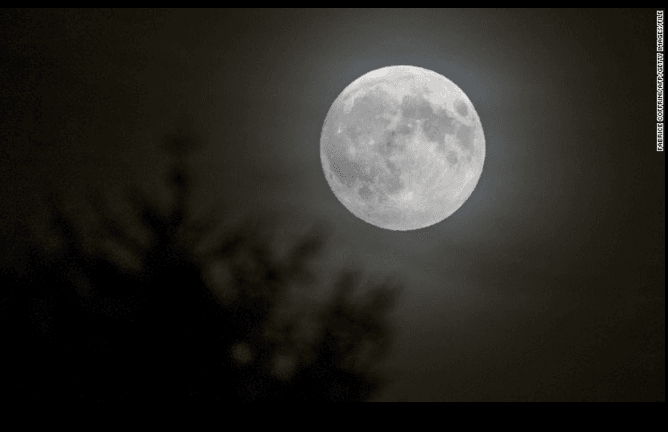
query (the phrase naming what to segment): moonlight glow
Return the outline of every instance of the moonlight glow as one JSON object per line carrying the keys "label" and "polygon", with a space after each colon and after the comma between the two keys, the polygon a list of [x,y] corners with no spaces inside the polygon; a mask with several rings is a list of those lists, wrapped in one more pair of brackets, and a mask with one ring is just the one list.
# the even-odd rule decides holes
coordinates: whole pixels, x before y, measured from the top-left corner
{"label": "moonlight glow", "polygon": [[347,86],[330,107],[322,130],[320,146],[322,166],[329,185],[342,204],[357,217],[378,227],[394,230],[412,230],[426,227],[442,221],[459,209],[472,193],[481,175],[485,156],[485,140],[480,120],[471,102],[462,90],[448,79],[432,71],[412,66],[391,66],[369,72]]}

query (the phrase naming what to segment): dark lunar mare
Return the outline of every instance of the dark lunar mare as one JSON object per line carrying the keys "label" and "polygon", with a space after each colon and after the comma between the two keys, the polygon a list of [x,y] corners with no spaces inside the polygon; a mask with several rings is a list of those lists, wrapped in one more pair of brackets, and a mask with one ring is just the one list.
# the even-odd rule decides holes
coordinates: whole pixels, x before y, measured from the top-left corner
{"label": "dark lunar mare", "polygon": [[[473,135],[471,128],[461,124],[447,109],[439,108],[435,110],[422,94],[417,95],[408,95],[403,98],[400,107],[402,118],[395,128],[387,132],[387,146],[390,155],[395,147],[400,151],[404,151],[401,146],[396,146],[394,142],[402,138],[410,138],[414,132],[418,120],[422,120],[422,128],[425,135],[430,141],[438,143],[438,149],[443,152],[447,151],[445,143],[445,135],[451,135],[457,133],[457,137],[460,141],[465,152],[469,153],[469,162],[473,147],[472,143]],[[451,150],[446,153],[446,161],[452,166],[458,163],[457,153]],[[468,113],[465,104],[463,109]],[[461,125],[457,132],[457,124]]]}
{"label": "dark lunar mare", "polygon": [[463,117],[467,117],[468,115],[468,109],[466,105],[463,101],[459,100],[454,105],[457,112]]}
{"label": "dark lunar mare", "polygon": [[[341,117],[346,136],[351,142],[358,143],[362,136],[372,136],[376,142],[373,151],[366,151],[358,145],[359,155],[353,158],[347,152],[348,143],[343,137],[335,138],[334,129],[326,133],[329,140],[326,150],[332,172],[343,185],[350,189],[358,179],[362,184],[357,193],[363,201],[372,201],[376,196],[381,203],[386,199],[385,194],[393,194],[403,187],[400,177],[402,168],[390,160],[392,156],[403,153],[407,144],[421,120],[423,132],[430,141],[437,142],[439,151],[447,152],[446,157],[447,162],[454,167],[458,162],[457,152],[446,149],[445,134],[455,135],[470,161],[473,150],[473,129],[461,123],[447,109],[439,108],[435,110],[423,94],[405,95],[397,107],[394,97],[378,86],[369,90],[363,97],[358,97],[350,111]],[[392,120],[385,115],[400,113],[401,117],[395,128],[387,129]],[[468,113],[466,105],[457,101],[456,108],[460,114]],[[328,122],[330,128],[335,128],[339,121]],[[388,168],[389,173],[377,167],[384,166]]]}
{"label": "dark lunar mare", "polygon": [[[467,159],[469,163],[473,152],[473,132],[471,128],[459,122],[447,109],[441,108],[434,110],[431,104],[421,95],[406,95],[402,101],[401,108],[403,117],[402,122],[411,122],[415,123],[416,120],[422,120],[422,128],[425,135],[430,141],[438,143],[438,150],[442,152],[447,152],[446,157],[447,162],[452,166],[457,165],[458,161],[457,152],[446,149],[445,139],[445,135],[452,135],[456,133],[456,137],[465,153],[467,153]],[[468,109],[464,103],[459,100],[456,104],[458,112],[464,116],[468,113]],[[400,124],[399,127],[407,127]],[[459,124],[459,130],[456,129]]]}

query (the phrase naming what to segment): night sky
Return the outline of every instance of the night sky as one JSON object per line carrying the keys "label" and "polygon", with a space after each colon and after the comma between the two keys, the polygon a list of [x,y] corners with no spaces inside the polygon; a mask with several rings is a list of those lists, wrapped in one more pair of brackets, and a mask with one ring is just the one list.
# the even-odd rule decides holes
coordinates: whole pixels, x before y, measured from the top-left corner
{"label": "night sky", "polygon": [[[377,9],[329,10],[39,10],[4,10],[0,21],[2,122],[0,156],[0,210],[4,258],[15,256],[19,220],[41,221],[39,192],[50,186],[68,192],[74,207],[87,187],[104,190],[120,215],[126,211],[119,190],[133,183],[154,195],[168,197],[161,183],[168,160],[158,147],[186,112],[191,116],[203,148],[190,159],[198,184],[192,207],[202,214],[213,211],[230,224],[246,215],[270,215],[278,221],[277,247],[293,242],[309,227],[320,222],[330,229],[330,240],[318,266],[323,291],[341,267],[359,263],[369,277],[392,275],[405,285],[392,317],[398,334],[388,364],[396,380],[378,401],[665,401],[665,158],[656,148],[656,10],[517,10]],[[454,81],[472,101],[484,127],[486,155],[482,176],[469,200],[449,218],[428,228],[403,232],[380,229],[355,217],[335,198],[323,174],[319,153],[320,132],[329,107],[346,85],[369,71],[389,65],[413,65],[432,70]]]}

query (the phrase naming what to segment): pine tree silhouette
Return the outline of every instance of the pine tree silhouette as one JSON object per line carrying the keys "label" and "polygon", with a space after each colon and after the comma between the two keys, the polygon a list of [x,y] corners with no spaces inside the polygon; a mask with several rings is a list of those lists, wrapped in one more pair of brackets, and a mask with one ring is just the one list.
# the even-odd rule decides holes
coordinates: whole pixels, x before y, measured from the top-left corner
{"label": "pine tree silhouette", "polygon": [[[387,353],[393,335],[386,316],[401,286],[388,282],[378,283],[363,302],[351,298],[361,282],[361,270],[342,270],[332,301],[317,308],[291,310],[290,287],[309,288],[316,279],[308,266],[327,242],[324,229],[317,227],[300,241],[283,260],[273,253],[266,222],[249,220],[204,253],[195,253],[195,247],[203,239],[210,238],[219,223],[213,218],[196,222],[187,211],[192,184],[187,167],[188,154],[197,148],[190,132],[169,138],[165,148],[173,157],[168,179],[176,198],[174,208],[166,215],[135,187],[127,195],[150,239],[146,246],[128,234],[129,230],[111,216],[97,193],[88,193],[88,201],[96,214],[99,240],[110,239],[143,264],[139,272],[124,269],[98,248],[93,252],[85,248],[82,235],[61,205],[64,197],[55,193],[49,196],[52,210],[51,225],[63,243],[55,254],[31,244],[20,266],[3,269],[2,325],[6,334],[8,365],[3,371],[1,389],[4,398],[47,401],[57,399],[154,403],[184,400],[249,401],[287,400],[300,401],[365,401],[380,391],[391,379],[377,367]],[[215,289],[207,267],[213,261],[226,268],[227,280]]]}

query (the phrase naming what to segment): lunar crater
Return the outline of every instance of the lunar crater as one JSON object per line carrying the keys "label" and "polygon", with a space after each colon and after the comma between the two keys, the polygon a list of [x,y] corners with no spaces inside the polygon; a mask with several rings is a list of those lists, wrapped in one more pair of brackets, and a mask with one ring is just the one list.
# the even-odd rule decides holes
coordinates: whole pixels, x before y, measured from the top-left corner
{"label": "lunar crater", "polygon": [[443,220],[459,208],[472,191],[480,175],[484,158],[484,136],[475,110],[464,93],[454,83],[433,72],[413,67],[390,67],[369,73],[371,78],[362,77],[347,87],[332,105],[326,119],[321,138],[321,156],[327,181],[337,197],[352,213],[366,221],[383,228],[398,230],[418,229]]}

